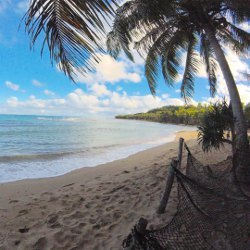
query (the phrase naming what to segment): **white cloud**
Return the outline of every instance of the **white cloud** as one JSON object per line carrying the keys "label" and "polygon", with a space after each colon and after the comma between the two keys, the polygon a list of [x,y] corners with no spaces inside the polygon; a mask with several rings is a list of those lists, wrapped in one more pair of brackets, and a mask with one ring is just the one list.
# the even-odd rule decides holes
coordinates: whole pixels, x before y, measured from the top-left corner
{"label": "white cloud", "polygon": [[23,14],[28,10],[30,2],[30,0],[20,0],[16,3],[12,0],[0,0],[0,13],[2,13],[8,9],[9,8],[10,10],[10,8],[15,12],[19,14]]}
{"label": "white cloud", "polygon": [[146,95],[142,96],[138,95],[129,96],[126,92],[120,93],[103,88],[104,85],[96,85],[88,94],[81,89],[77,89],[69,94],[64,98],[58,99],[59,98],[45,99],[37,99],[34,95],[30,96],[28,100],[22,101],[15,97],[11,97],[2,105],[0,105],[0,113],[32,114],[38,114],[42,113],[50,115],[50,114],[65,115],[100,114],[109,115],[134,113],[147,111],[150,109],[167,105],[182,105],[184,104],[183,100],[176,98],[172,98],[166,94],[155,98],[151,95]]}
{"label": "white cloud", "polygon": [[[244,73],[250,72],[250,66],[245,59],[240,57],[236,55],[234,51],[228,47],[225,47],[224,50],[228,63],[233,75],[240,95],[242,102],[246,103],[250,103],[250,87],[247,83],[247,79]],[[215,97],[216,98],[210,98],[204,97],[204,102],[211,102],[218,101],[218,99],[224,97],[228,100],[230,100],[228,91],[227,86],[222,73],[219,66],[218,65],[217,76],[217,93]],[[202,77],[207,78],[205,70],[205,68],[202,68],[202,71],[199,72],[199,77]]]}
{"label": "white cloud", "polygon": [[45,89],[44,92],[45,95],[50,96],[54,96],[55,94],[55,93],[47,89]]}
{"label": "white cloud", "polygon": [[124,89],[120,86],[117,86],[116,89],[117,92],[119,92],[123,90]]}
{"label": "white cloud", "polygon": [[30,0],[25,0],[18,2],[15,7],[15,11],[18,13],[22,14],[26,12],[28,10],[30,2]]}
{"label": "white cloud", "polygon": [[77,74],[76,81],[81,83],[90,84],[97,83],[95,82],[102,83],[114,83],[122,81],[127,81],[135,83],[137,83],[141,81],[141,73],[139,67],[135,64],[127,60],[119,60],[119,61],[112,58],[111,56],[107,55],[101,55],[100,53],[99,58],[100,56],[100,61],[97,65],[96,63],[95,72],[89,72],[87,75],[83,76],[79,74]]}
{"label": "white cloud", "polygon": [[14,91],[18,91],[20,89],[19,85],[13,83],[9,81],[6,81],[5,84],[8,88]]}
{"label": "white cloud", "polygon": [[250,24],[246,22],[242,23],[239,25],[240,28],[248,32],[250,32]]}
{"label": "white cloud", "polygon": [[109,96],[111,92],[110,92],[104,84],[100,84],[97,83],[93,84],[90,86],[90,89],[93,93],[94,94],[97,96]]}
{"label": "white cloud", "polygon": [[[238,91],[240,95],[241,101],[246,104],[249,103],[250,103],[250,86],[246,84],[240,83],[238,83],[237,86]],[[218,96],[217,94],[216,98],[220,97],[224,97],[228,100],[230,100],[230,99],[226,83],[223,78],[223,80],[221,80],[218,86],[218,91],[217,89]]]}
{"label": "white cloud", "polygon": [[0,13],[2,13],[7,9],[11,2],[10,0],[0,0]]}
{"label": "white cloud", "polygon": [[32,80],[32,85],[36,86],[37,87],[42,87],[46,84],[44,84],[35,79]]}

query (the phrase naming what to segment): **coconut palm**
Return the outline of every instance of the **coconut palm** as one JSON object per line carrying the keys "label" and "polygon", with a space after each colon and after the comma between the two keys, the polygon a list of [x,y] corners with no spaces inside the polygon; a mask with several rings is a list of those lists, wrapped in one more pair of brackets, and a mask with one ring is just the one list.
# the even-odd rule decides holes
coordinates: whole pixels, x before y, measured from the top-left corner
{"label": "coconut palm", "polygon": [[154,95],[160,70],[167,84],[170,85],[179,78],[178,72],[182,63],[182,52],[187,51],[181,88],[182,96],[186,99],[192,97],[194,90],[194,78],[199,69],[199,57],[196,50],[200,50],[200,55],[206,66],[210,87],[211,94],[214,95],[216,88],[216,60],[219,64],[227,84],[230,96],[235,123],[237,138],[235,159],[238,159],[237,164],[242,165],[242,169],[250,163],[246,161],[249,153],[249,145],[247,135],[247,129],[239,94],[232,74],[226,59],[222,48],[222,44],[227,45],[234,49],[236,53],[241,54],[248,53],[250,45],[250,34],[236,26],[241,22],[250,21],[250,9],[246,1],[219,1],[215,0],[209,1],[178,1],[174,0],[162,1],[136,0],[138,1],[129,1],[119,8],[116,15],[112,30],[109,34],[107,43],[110,54],[116,57],[122,50],[129,56],[130,49],[132,44],[145,58],[145,73],[152,93]]}
{"label": "coconut palm", "polygon": [[[134,44],[136,49],[146,58],[145,65],[145,73],[152,93],[154,94],[157,83],[157,76],[160,69],[166,82],[170,85],[177,79],[179,67],[181,63],[182,52],[187,51],[184,74],[181,88],[182,96],[186,99],[192,96],[194,89],[194,77],[198,70],[199,63],[198,50],[205,63],[209,79],[211,94],[216,92],[216,59],[219,64],[227,84],[230,96],[235,123],[235,128],[237,136],[237,151],[242,153],[239,157],[239,163],[246,163],[245,159],[248,152],[248,145],[246,124],[238,91],[233,77],[223,51],[222,44],[230,45],[238,54],[247,53],[250,45],[250,34],[236,25],[250,20],[250,6],[247,0],[133,0],[124,3],[116,12],[113,28],[108,37],[108,48],[111,55],[115,57],[123,50],[131,60],[132,56],[130,48]],[[106,16],[114,15],[113,5],[118,1],[112,0],[45,0],[33,1],[25,18],[28,33],[31,35],[32,46],[43,29],[45,33],[44,43],[47,43],[51,54],[51,58],[60,63],[62,70],[72,78],[77,69],[84,72],[89,68],[93,68],[93,61],[89,61],[89,54],[93,54],[94,61],[99,61],[95,53],[98,49],[102,49],[100,35],[104,33]]]}

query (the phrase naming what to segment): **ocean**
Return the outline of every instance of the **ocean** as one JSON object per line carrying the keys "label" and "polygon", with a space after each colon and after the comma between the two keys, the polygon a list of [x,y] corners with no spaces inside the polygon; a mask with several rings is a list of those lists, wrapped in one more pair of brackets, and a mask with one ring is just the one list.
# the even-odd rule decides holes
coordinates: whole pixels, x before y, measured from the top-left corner
{"label": "ocean", "polygon": [[61,175],[76,169],[84,167],[90,167],[124,158],[143,150],[172,141],[176,132],[184,130],[195,130],[195,127],[190,127],[175,125],[171,125],[140,121],[128,120],[117,120],[113,118],[101,118],[95,119],[91,118],[71,117],[41,116],[9,115],[0,115],[0,183],[15,181],[23,179],[49,177]]}

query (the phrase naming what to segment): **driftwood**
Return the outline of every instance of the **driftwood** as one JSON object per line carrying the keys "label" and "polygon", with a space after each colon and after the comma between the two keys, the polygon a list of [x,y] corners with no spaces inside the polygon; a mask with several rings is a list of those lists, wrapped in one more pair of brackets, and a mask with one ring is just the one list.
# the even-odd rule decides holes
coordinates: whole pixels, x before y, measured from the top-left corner
{"label": "driftwood", "polygon": [[160,204],[157,210],[157,213],[160,214],[164,213],[166,208],[170,194],[173,184],[175,175],[174,168],[180,168],[181,166],[182,158],[183,144],[184,140],[185,139],[181,138],[179,140],[179,145],[178,160],[175,160],[173,159],[169,168],[168,177],[166,183],[166,185],[165,190],[161,199]]}

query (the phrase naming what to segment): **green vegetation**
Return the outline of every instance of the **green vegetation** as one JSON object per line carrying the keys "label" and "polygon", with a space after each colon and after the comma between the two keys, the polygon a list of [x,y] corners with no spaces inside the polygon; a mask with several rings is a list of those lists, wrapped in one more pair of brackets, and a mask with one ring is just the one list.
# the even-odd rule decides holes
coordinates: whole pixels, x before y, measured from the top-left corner
{"label": "green vegetation", "polygon": [[[118,115],[114,118],[119,119],[123,119],[140,120],[156,122],[165,123],[179,124],[192,125],[202,125],[205,114],[214,110],[214,105],[203,105],[199,104],[196,106],[189,105],[187,106],[165,106],[160,108],[152,109],[145,113],[141,113],[122,115]],[[248,104],[245,109],[245,114],[250,126],[250,104]]]}
{"label": "green vegetation", "polygon": [[235,153],[235,135],[234,122],[232,110],[231,106],[224,101],[222,102],[216,103],[210,107],[209,111],[205,113],[205,114],[201,120],[201,124],[198,127],[198,141],[201,145],[204,152],[207,152],[214,148],[219,150],[225,144],[223,143],[228,143],[232,145],[232,152]]}
{"label": "green vegetation", "polygon": [[119,115],[115,117],[118,119],[126,119],[141,120],[157,122],[164,123],[183,124],[188,125],[196,125],[200,124],[201,119],[204,115],[206,111],[211,107],[209,106],[205,106],[200,105],[196,106],[167,106],[150,110],[149,111],[145,113],[141,113],[126,115]]}

